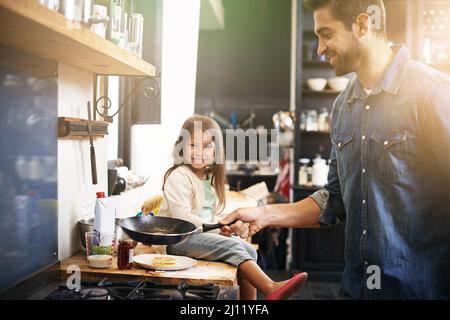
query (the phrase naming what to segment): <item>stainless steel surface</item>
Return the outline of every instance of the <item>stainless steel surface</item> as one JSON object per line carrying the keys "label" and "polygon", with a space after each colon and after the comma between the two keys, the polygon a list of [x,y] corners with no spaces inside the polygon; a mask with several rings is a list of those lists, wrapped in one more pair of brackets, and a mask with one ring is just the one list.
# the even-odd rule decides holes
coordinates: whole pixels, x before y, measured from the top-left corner
{"label": "stainless steel surface", "polygon": [[56,262],[50,266],[39,271],[8,288],[0,288],[0,300],[18,300],[31,299],[29,300],[43,299],[48,292],[44,292],[44,296],[42,293],[44,288],[52,288],[54,291],[55,287],[51,285],[60,281],[61,277],[61,272],[60,263]]}

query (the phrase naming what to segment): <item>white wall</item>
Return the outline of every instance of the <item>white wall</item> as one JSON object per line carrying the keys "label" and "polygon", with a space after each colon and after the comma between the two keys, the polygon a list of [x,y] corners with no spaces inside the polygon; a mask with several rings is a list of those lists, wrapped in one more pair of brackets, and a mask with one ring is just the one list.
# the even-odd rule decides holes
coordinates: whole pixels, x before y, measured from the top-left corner
{"label": "white wall", "polygon": [[[119,128],[119,119],[120,113],[113,117],[113,123],[108,126],[107,147],[107,160],[114,160],[118,158]],[[119,103],[119,77],[115,76],[110,76],[108,81],[109,83],[108,92],[108,96],[111,101],[111,107],[108,111],[108,115],[112,115],[118,111]]]}
{"label": "white wall", "polygon": [[162,42],[163,46],[162,61],[161,98],[162,112],[161,117],[163,122],[159,125],[137,125],[132,127],[131,166],[134,171],[150,176],[151,193],[160,193],[163,175],[173,162],[171,156],[172,148],[183,122],[194,113],[196,80],[198,38],[199,34],[200,0],[163,0],[163,35]]}
{"label": "white wall", "polygon": [[[141,125],[132,127],[132,169],[150,176],[149,182],[143,187],[124,194],[117,198],[118,210],[118,217],[124,217],[135,213],[146,198],[160,192],[163,174],[172,163],[171,154],[172,147],[183,121],[194,113],[200,5],[200,0],[164,0],[162,74],[162,90],[161,94],[162,114],[162,125]],[[107,159],[114,159],[117,154],[117,117],[114,117],[114,124],[109,127],[109,138],[95,140],[97,164],[98,186],[93,186],[91,181],[89,140],[58,140],[58,227],[59,260],[64,260],[80,250],[77,222],[84,216],[92,217],[96,191],[107,191]],[[87,101],[92,100],[93,77],[91,73],[66,65],[60,64],[58,86],[58,116],[64,116],[80,118],[87,118]],[[110,98],[117,103],[117,85],[114,78],[110,78]]]}
{"label": "white wall", "polygon": [[[59,259],[64,259],[70,256],[79,249],[79,243],[77,223],[83,216],[91,213],[96,191],[106,191],[107,185],[106,139],[98,139],[94,141],[97,163],[98,185],[93,187],[91,177],[90,150],[89,140],[70,140],[58,139],[58,231]],[[92,100],[93,77],[91,73],[63,64],[59,64],[58,73],[58,118],[62,116],[87,119],[87,102]]]}

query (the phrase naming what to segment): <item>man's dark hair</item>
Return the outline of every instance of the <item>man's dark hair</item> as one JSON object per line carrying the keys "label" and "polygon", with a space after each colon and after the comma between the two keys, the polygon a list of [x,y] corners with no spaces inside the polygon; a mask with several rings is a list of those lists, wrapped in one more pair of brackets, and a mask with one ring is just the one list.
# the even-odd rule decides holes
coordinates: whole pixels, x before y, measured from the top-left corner
{"label": "man's dark hair", "polygon": [[[371,15],[372,19],[380,19],[374,23],[378,26],[373,30],[376,35],[386,40],[386,13],[383,0],[305,0],[305,8],[315,11],[324,7],[329,7],[334,18],[339,21],[343,22],[347,29],[351,30],[352,25],[360,14],[365,13]],[[376,17],[373,15],[379,15]]]}

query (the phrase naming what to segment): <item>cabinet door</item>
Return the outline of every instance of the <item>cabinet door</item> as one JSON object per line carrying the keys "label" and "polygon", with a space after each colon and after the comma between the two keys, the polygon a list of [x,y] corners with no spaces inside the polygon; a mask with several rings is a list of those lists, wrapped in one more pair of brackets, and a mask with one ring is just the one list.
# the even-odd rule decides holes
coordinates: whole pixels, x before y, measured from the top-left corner
{"label": "cabinet door", "polygon": [[57,261],[57,228],[58,224],[57,209],[57,125],[58,96],[57,64],[16,50],[0,46],[0,56],[9,57],[6,65],[4,60],[0,61],[0,107],[3,122],[0,126],[0,271],[0,291],[54,263]]}

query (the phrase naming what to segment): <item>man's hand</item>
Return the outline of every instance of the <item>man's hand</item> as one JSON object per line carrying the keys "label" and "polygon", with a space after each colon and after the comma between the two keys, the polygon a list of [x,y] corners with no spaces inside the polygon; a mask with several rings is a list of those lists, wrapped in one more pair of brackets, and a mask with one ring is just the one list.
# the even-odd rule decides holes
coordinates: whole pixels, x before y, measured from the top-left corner
{"label": "man's hand", "polygon": [[235,234],[243,238],[247,238],[253,235],[265,227],[266,227],[264,216],[261,212],[261,208],[242,208],[236,210],[219,222],[222,224],[228,224],[237,221],[230,226],[225,226],[221,228],[221,234],[228,236]]}

